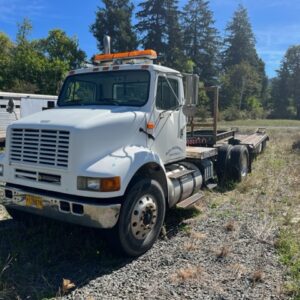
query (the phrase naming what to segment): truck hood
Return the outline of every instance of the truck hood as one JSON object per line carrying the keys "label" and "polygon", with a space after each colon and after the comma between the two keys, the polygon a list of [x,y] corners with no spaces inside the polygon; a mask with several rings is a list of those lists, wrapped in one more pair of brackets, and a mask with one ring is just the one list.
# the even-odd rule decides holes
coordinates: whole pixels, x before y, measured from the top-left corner
{"label": "truck hood", "polygon": [[71,169],[77,172],[81,169],[85,168],[89,165],[121,148],[129,145],[142,146],[146,146],[147,140],[146,135],[140,132],[140,127],[145,128],[146,122],[146,113],[141,111],[137,111],[136,108],[120,107],[90,107],[56,108],[31,115],[12,124],[11,127],[32,129],[55,130],[66,130],[70,132],[69,158]]}
{"label": "truck hood", "polygon": [[102,108],[92,106],[84,107],[73,107],[57,108],[33,114],[16,122],[18,125],[23,125],[26,127],[37,126],[40,124],[49,128],[66,128],[75,129],[73,128],[84,129],[91,128],[96,126],[103,125],[108,123],[115,122],[115,120],[125,119],[128,121],[133,120],[136,114],[136,110],[129,110],[128,107],[113,107],[113,108],[105,106]]}

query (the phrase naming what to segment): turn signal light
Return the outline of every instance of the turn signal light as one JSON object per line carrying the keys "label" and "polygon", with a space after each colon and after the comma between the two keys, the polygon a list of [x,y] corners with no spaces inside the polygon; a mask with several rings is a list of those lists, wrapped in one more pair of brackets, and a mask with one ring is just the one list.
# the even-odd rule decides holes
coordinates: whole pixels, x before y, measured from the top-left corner
{"label": "turn signal light", "polygon": [[101,181],[100,191],[103,192],[108,192],[119,191],[121,187],[121,181],[120,177],[114,177],[110,178],[102,178]]}
{"label": "turn signal light", "polygon": [[152,122],[148,122],[147,125],[147,129],[154,129],[155,128],[155,124]]}

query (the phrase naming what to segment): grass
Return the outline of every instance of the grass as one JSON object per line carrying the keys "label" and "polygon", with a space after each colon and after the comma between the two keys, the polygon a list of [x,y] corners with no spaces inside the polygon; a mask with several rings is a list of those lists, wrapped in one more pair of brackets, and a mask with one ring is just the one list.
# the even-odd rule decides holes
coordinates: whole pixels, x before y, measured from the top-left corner
{"label": "grass", "polygon": [[[266,243],[275,247],[277,251],[279,261],[287,267],[283,289],[286,294],[293,299],[300,300],[300,188],[300,150],[298,146],[300,143],[300,134],[299,130],[292,128],[279,129],[273,128],[268,130],[270,137],[270,141],[267,149],[265,153],[257,159],[253,165],[253,172],[241,183],[235,186],[235,188],[227,187],[221,189],[216,193],[212,194],[212,202],[216,207],[228,202],[235,205],[236,209],[233,214],[241,216],[246,214],[249,210],[256,211],[260,217],[260,221],[251,228],[253,235],[259,242]],[[264,278],[264,274],[259,268],[251,275],[253,283],[262,281]],[[299,126],[300,122],[294,121],[281,122],[281,126]],[[263,125],[276,126],[282,121],[270,120]],[[230,221],[225,226],[226,231],[230,231],[233,227]],[[216,214],[225,217],[226,211],[217,211]],[[277,240],[272,240],[272,232],[277,232]],[[242,122],[243,125],[248,126],[252,122]]]}
{"label": "grass", "polygon": [[270,119],[264,119],[252,120],[248,119],[250,120],[246,120],[226,121],[222,121],[218,124],[222,127],[225,126],[225,127],[236,126],[259,127],[265,127],[263,126],[270,127],[300,127],[300,120],[290,120]]}

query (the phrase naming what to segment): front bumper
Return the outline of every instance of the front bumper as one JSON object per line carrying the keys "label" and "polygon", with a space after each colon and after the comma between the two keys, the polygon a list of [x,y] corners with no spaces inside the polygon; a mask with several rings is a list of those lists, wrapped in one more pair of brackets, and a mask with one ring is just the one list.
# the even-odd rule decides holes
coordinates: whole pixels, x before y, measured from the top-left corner
{"label": "front bumper", "polygon": [[67,222],[95,228],[113,228],[116,224],[118,220],[121,207],[121,204],[101,204],[89,203],[86,201],[76,201],[68,200],[57,197],[47,196],[36,193],[28,192],[19,188],[9,187],[4,187],[4,195],[0,199],[0,204],[26,212]]}

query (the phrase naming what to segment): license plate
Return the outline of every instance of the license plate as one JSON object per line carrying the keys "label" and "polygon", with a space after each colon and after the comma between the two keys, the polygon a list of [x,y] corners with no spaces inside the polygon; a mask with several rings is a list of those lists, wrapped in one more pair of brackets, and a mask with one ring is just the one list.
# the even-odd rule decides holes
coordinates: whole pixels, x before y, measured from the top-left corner
{"label": "license plate", "polygon": [[43,204],[42,197],[37,196],[33,195],[26,195],[25,202],[26,200],[26,206],[35,207],[39,209],[42,209],[43,208]]}

